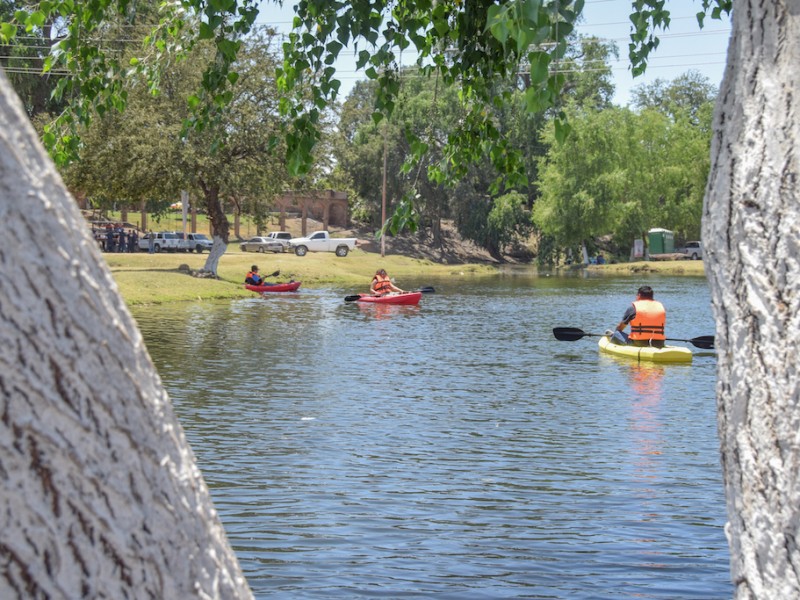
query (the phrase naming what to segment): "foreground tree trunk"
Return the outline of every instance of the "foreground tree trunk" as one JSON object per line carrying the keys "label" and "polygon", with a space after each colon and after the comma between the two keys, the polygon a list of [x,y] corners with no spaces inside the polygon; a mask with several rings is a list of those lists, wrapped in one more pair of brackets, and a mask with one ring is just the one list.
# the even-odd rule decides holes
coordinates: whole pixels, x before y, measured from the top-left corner
{"label": "foreground tree trunk", "polygon": [[704,209],[703,234],[714,311],[717,323],[718,369],[717,399],[729,522],[727,528],[732,557],[732,575],[738,598],[800,598],[800,478],[800,398],[798,372],[800,349],[800,9],[800,0],[742,1],[734,3],[733,29],[726,71],[716,110],[711,170]]}
{"label": "foreground tree trunk", "polygon": [[0,500],[0,598],[252,598],[212,505],[207,488],[136,327],[84,221],[39,142],[5,76],[0,71],[0,217],[5,227],[0,252]]}

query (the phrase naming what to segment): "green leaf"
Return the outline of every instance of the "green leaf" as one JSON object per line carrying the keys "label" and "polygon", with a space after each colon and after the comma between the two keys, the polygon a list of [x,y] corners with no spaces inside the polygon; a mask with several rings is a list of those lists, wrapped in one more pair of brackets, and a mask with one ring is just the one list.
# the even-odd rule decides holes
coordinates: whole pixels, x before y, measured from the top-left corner
{"label": "green leaf", "polygon": [[550,56],[544,52],[533,52],[529,54],[531,81],[532,87],[540,84],[546,80],[549,72]]}
{"label": "green leaf", "polygon": [[330,54],[337,57],[343,46],[341,43],[335,40],[333,40],[326,45],[326,51]]}
{"label": "green leaf", "polygon": [[487,28],[491,33],[503,46],[507,41],[510,35],[510,31],[508,25],[508,8],[496,5],[489,6],[487,17]]}
{"label": "green leaf", "polygon": [[572,128],[566,120],[558,119],[554,119],[555,132],[555,136],[557,143],[562,144],[566,140],[570,133]]}
{"label": "green leaf", "polygon": [[17,28],[13,24],[4,22],[0,24],[0,39],[5,43],[9,43],[16,35]]}
{"label": "green leaf", "polygon": [[534,42],[535,32],[529,29],[520,27],[515,33],[516,39],[516,49],[518,54],[522,55],[526,49]]}
{"label": "green leaf", "polygon": [[26,22],[26,25],[29,30],[36,27],[42,27],[46,21],[46,14],[40,10],[34,12],[30,14]]}
{"label": "green leaf", "polygon": [[215,32],[213,28],[209,24],[205,22],[201,22],[199,26],[198,39],[202,40],[205,39],[213,39],[215,36]]}
{"label": "green leaf", "polygon": [[701,11],[697,13],[696,12],[696,16],[698,24],[701,29],[704,27],[704,20],[706,15],[705,12]]}
{"label": "green leaf", "polygon": [[46,148],[51,149],[55,146],[56,142],[56,137],[54,133],[50,130],[46,130],[43,136],[43,142]]}
{"label": "green leaf", "polygon": [[364,49],[359,52],[358,58],[356,64],[357,69],[363,68],[367,64],[368,64],[371,57],[370,53]]}
{"label": "green leaf", "polygon": [[532,23],[536,23],[538,20],[539,9],[541,5],[541,0],[524,0],[522,8],[523,14],[525,18]]}
{"label": "green leaf", "polygon": [[223,39],[217,42],[217,47],[221,54],[222,53],[225,58],[231,61],[235,60],[240,46],[240,42],[236,41]]}
{"label": "green leaf", "polygon": [[535,114],[541,112],[547,108],[547,103],[541,89],[530,87],[525,92],[526,107],[529,112]]}

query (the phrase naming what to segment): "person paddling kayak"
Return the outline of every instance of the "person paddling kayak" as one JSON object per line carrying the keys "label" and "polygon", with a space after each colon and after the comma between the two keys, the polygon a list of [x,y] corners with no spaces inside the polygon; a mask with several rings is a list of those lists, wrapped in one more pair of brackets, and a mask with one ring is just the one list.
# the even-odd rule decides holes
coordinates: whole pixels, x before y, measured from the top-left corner
{"label": "person paddling kayak", "polygon": [[[637,298],[625,312],[621,321],[614,332],[606,332],[614,342],[621,344],[631,344],[635,346],[644,346],[663,347],[666,339],[665,333],[666,311],[661,303],[653,299],[654,293],[651,287],[644,285],[637,290]],[[632,332],[628,335],[624,331],[629,324]]]}
{"label": "person paddling kayak", "polygon": [[394,285],[384,269],[379,269],[373,277],[370,288],[370,292],[374,295],[379,296],[383,296],[392,292],[400,293],[404,293],[403,290]]}
{"label": "person paddling kayak", "polygon": [[[259,269],[257,265],[252,265],[250,272],[247,273],[245,280],[245,284],[257,286],[261,286],[272,285],[265,281],[264,277],[259,274]],[[267,276],[276,276],[280,274],[280,271],[276,271],[276,272]]]}

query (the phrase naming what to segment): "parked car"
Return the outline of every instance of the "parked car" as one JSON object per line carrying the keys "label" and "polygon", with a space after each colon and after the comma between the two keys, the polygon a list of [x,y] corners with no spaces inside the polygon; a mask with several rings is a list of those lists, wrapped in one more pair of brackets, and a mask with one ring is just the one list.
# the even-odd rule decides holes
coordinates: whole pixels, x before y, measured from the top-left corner
{"label": "parked car", "polygon": [[240,248],[244,252],[250,251],[263,253],[268,251],[278,253],[284,250],[283,244],[277,240],[262,236],[256,236],[240,244]]}
{"label": "parked car", "polygon": [[688,255],[692,260],[698,260],[703,258],[703,253],[702,242],[698,241],[688,241],[685,247],[682,251],[683,253]]}
{"label": "parked car", "polygon": [[287,232],[269,232],[265,237],[280,243],[282,246],[282,251],[287,251],[290,247],[290,241],[292,237],[291,233]]}
{"label": "parked car", "polygon": [[185,235],[181,232],[177,232],[176,235],[178,236],[180,243],[180,249],[184,251],[201,253],[204,251],[210,251],[213,245],[213,241],[204,234],[200,233],[186,233]]}

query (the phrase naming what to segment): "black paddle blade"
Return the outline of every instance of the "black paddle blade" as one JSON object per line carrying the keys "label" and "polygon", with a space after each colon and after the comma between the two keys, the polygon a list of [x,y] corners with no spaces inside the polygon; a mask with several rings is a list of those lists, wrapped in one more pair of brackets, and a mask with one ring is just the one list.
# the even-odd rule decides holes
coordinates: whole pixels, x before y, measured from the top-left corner
{"label": "black paddle blade", "polygon": [[435,289],[431,286],[427,286],[425,287],[419,288],[417,291],[424,293],[435,293]]}
{"label": "black paddle blade", "polygon": [[347,295],[349,296],[345,296],[344,301],[347,302],[352,302],[357,301],[359,300],[361,296],[359,295]]}
{"label": "black paddle blade", "polygon": [[715,349],[715,340],[714,336],[701,336],[687,340],[696,347],[703,349]]}
{"label": "black paddle blade", "polygon": [[576,341],[588,335],[591,335],[578,328],[566,327],[553,328],[553,334],[555,338],[561,341]]}

